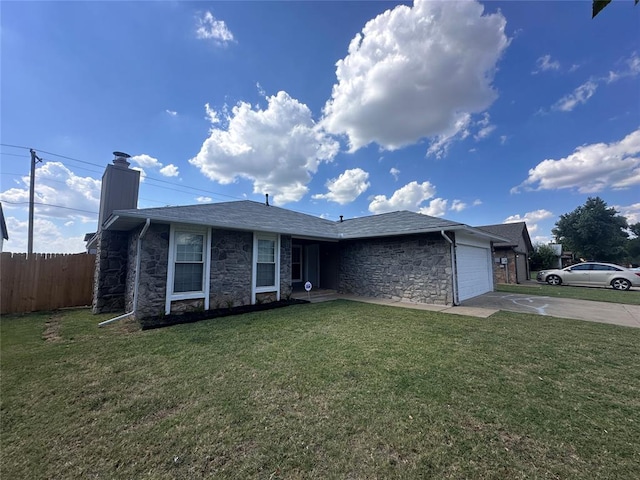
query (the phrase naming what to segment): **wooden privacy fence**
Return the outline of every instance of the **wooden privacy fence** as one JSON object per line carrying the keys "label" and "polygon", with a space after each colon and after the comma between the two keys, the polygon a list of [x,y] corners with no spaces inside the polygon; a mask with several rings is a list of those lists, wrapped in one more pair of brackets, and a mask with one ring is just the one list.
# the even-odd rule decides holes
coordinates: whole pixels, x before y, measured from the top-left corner
{"label": "wooden privacy fence", "polygon": [[92,301],[95,254],[34,254],[29,257],[25,254],[1,253],[0,258],[0,314],[17,313],[22,313],[68,307],[90,305]]}

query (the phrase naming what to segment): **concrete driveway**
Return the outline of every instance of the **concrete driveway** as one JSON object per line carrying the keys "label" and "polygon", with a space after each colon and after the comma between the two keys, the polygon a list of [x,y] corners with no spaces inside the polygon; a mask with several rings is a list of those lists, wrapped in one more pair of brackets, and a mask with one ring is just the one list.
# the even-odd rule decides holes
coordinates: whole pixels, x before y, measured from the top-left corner
{"label": "concrete driveway", "polygon": [[543,296],[535,296],[498,292],[492,292],[467,300],[460,304],[465,307],[483,308],[535,314],[605,323],[640,328],[640,306],[563,298],[555,298]]}

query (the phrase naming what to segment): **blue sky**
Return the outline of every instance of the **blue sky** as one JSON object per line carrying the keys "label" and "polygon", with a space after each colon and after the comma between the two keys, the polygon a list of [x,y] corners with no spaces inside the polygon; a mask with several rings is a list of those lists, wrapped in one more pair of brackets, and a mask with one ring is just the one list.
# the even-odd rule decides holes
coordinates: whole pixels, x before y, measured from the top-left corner
{"label": "blue sky", "polygon": [[140,189],[139,208],[246,199],[262,201],[266,192],[277,205],[335,220],[398,210],[411,210],[477,226],[525,219],[534,241],[548,242],[556,220],[597,194],[635,224],[640,218],[640,7],[617,0],[592,21],[589,2],[134,2],[3,2],[1,6],[1,141],[0,196],[10,235],[5,251],[26,251],[29,151],[21,147],[33,147],[43,160],[36,172],[35,252],[82,252],[84,234],[96,230],[101,175],[114,150],[127,152],[146,175]]}

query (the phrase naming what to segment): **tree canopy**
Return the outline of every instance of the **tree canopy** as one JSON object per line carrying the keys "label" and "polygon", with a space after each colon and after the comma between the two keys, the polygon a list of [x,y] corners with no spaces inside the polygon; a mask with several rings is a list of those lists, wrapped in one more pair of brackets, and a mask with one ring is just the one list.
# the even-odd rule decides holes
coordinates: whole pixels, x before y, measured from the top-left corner
{"label": "tree canopy", "polygon": [[538,270],[554,268],[558,268],[558,260],[555,252],[551,246],[543,244],[536,244],[534,247],[534,251],[530,257],[530,266],[532,270]]}
{"label": "tree canopy", "polygon": [[584,205],[580,206],[573,211],[561,216],[552,232],[558,243],[562,243],[565,250],[572,250],[578,259],[620,262],[627,258],[628,225],[625,217],[619,215],[613,207],[609,207],[600,197],[589,197]]}

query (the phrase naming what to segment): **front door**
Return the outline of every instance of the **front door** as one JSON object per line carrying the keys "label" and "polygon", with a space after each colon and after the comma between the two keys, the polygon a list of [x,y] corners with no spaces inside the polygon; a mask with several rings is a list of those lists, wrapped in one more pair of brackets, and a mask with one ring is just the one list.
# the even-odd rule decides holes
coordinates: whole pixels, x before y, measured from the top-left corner
{"label": "front door", "polygon": [[305,278],[302,278],[304,282],[308,281],[312,283],[313,288],[320,288],[319,275],[319,244],[310,244],[305,246],[304,258],[305,270]]}

